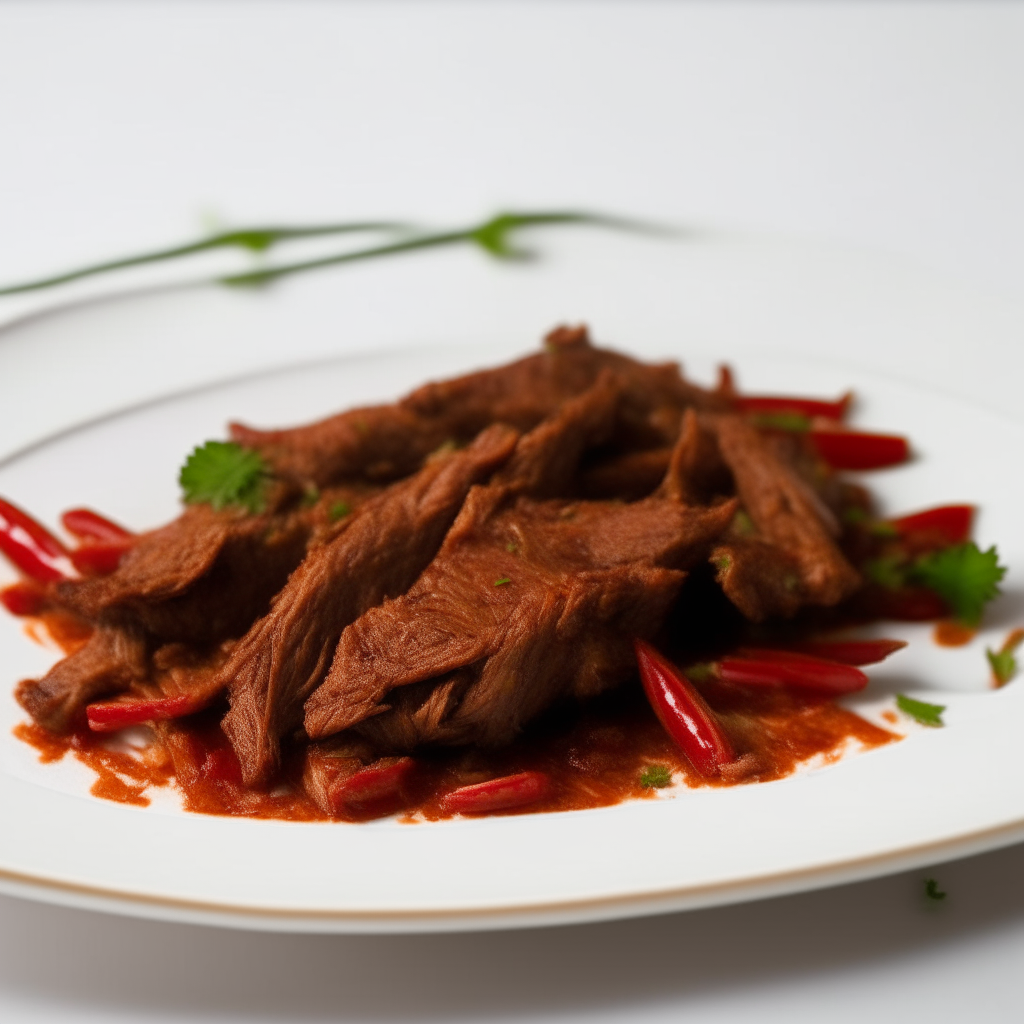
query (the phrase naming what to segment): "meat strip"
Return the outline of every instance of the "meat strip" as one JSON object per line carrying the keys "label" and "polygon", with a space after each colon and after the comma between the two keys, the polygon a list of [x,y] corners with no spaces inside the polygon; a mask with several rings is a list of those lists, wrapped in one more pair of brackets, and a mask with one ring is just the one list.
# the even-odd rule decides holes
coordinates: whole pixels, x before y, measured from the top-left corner
{"label": "meat strip", "polygon": [[[365,734],[395,749],[406,749],[410,742],[475,742],[491,746],[509,741],[525,722],[561,697],[586,698],[624,680],[633,670],[632,637],[652,635],[659,627],[686,574],[682,570],[702,559],[735,515],[735,501],[712,508],[691,508],[661,494],[632,504],[535,500],[519,493],[513,481],[474,488],[436,558],[406,594],[370,610],[343,632],[328,677],[306,702],[306,733],[323,738],[365,721]],[[394,689],[425,683],[424,699],[396,705],[393,730],[386,725],[388,708],[380,703]]]}
{"label": "meat strip", "polygon": [[560,407],[565,400],[590,388],[603,370],[610,369],[626,384],[618,432],[620,446],[649,447],[674,443],[683,409],[691,406],[701,409],[727,409],[728,399],[685,382],[677,364],[650,365],[591,345],[585,328],[562,328],[548,334],[543,352],[501,367],[419,387],[400,402],[349,411],[310,425],[281,430],[257,430],[238,423],[231,424],[231,435],[239,443],[258,450],[281,478],[324,486],[338,480],[361,476],[393,480],[414,471],[428,454],[446,441],[466,442],[491,423],[501,422],[527,432]]}
{"label": "meat strip", "polygon": [[133,681],[144,679],[147,671],[146,645],[140,633],[102,626],[95,631],[87,643],[75,653],[57,663],[41,680],[25,680],[18,685],[15,695],[20,704],[38,724],[55,733],[66,733],[80,723],[86,705],[98,696],[127,689]]}
{"label": "meat strip", "polygon": [[[836,528],[834,517],[821,499],[795,469],[780,458],[774,445],[753,426],[738,416],[717,416],[712,419],[722,456],[732,472],[739,497],[757,532],[757,539],[780,549],[792,560],[797,574],[792,588],[803,604],[834,605],[860,587],[860,577],[843,556],[833,538]],[[766,611],[775,609],[777,602],[770,594],[757,599]],[[737,567],[748,554],[737,553]],[[759,570],[748,575],[765,575]]]}
{"label": "meat strip", "polygon": [[804,602],[804,597],[799,568],[795,558],[782,548],[753,538],[736,538],[715,547],[711,554],[711,561],[716,570],[715,578],[730,601],[749,621],[760,622],[773,616],[789,617],[795,614]]}
{"label": "meat strip", "polygon": [[142,536],[113,574],[60,584],[56,589],[57,602],[88,620],[141,633],[154,643],[182,642],[204,647],[243,633],[264,610],[303,556],[309,532],[308,514],[250,515],[234,510],[216,511],[207,505],[193,505],[171,524]]}
{"label": "meat strip", "polygon": [[495,425],[484,432],[465,450],[433,459],[414,476],[369,499],[334,540],[312,550],[274,600],[272,608],[240,641],[219,677],[229,688],[230,710],[222,724],[240,760],[246,785],[265,785],[279,769],[281,735],[301,725],[303,702],[323,677],[342,630],[368,608],[405,590],[433,558],[472,484],[485,477],[510,456],[519,435],[511,428]]}

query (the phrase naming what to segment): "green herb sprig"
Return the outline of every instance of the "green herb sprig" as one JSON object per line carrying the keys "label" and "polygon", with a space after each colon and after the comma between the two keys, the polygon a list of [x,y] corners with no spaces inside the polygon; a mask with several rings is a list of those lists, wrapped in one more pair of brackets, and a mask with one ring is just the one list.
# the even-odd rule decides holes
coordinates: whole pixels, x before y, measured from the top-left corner
{"label": "green herb sprig", "polygon": [[1007,569],[999,564],[995,546],[983,551],[972,541],[932,553],[919,560],[913,570],[913,578],[939,594],[951,607],[957,619],[968,626],[978,626],[985,604],[1000,593],[998,585]]}
{"label": "green herb sprig", "polygon": [[232,442],[209,441],[193,450],[180,470],[179,481],[186,504],[208,503],[215,509],[238,506],[254,514],[262,511],[265,506],[265,486],[269,477],[268,468],[258,453]]}
{"label": "green herb sprig", "polygon": [[189,243],[89,265],[36,280],[0,287],[0,296],[46,289],[83,279],[154,263],[176,260],[220,249],[238,249],[262,254],[281,242],[335,235],[377,232],[397,232],[411,229],[396,222],[361,221],[317,226],[267,226],[241,229],[218,233]]}
{"label": "green herb sprig", "polygon": [[383,234],[384,240],[368,246],[326,256],[210,278],[206,282],[232,286],[261,286],[288,275],[354,262],[421,250],[469,244],[498,259],[521,260],[532,258],[533,253],[514,244],[513,235],[522,228],[561,225],[586,225],[622,231],[667,235],[676,234],[668,228],[623,217],[583,211],[539,211],[535,212],[505,212],[466,227],[441,230],[430,230],[404,223],[389,221],[361,221],[323,225],[244,228],[220,233],[180,245],[90,265],[38,279],[0,287],[0,297],[55,287],[82,279],[149,264],[177,260],[219,249],[242,249],[254,253],[264,253],[280,243],[316,237],[362,233]]}
{"label": "green herb sprig", "polygon": [[862,569],[870,580],[889,589],[898,589],[909,584],[923,585],[943,598],[957,620],[967,626],[978,627],[986,604],[1000,594],[999,585],[1007,570],[1000,564],[996,546],[981,550],[975,542],[969,541],[922,555],[910,563],[900,554],[884,555],[865,564]]}

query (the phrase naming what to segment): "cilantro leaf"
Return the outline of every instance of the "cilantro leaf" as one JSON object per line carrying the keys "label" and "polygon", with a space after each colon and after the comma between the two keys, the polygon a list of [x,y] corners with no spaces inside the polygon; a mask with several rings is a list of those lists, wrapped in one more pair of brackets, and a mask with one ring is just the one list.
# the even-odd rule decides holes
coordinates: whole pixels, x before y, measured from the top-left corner
{"label": "cilantro leaf", "polygon": [[947,898],[947,893],[939,889],[937,881],[933,878],[929,878],[925,880],[925,895],[927,899],[935,901],[941,901]]}
{"label": "cilantro leaf", "polygon": [[193,450],[181,468],[179,481],[186,504],[209,503],[215,510],[230,506],[242,507],[251,513],[261,512],[265,503],[265,484],[269,474],[265,463],[258,453],[232,442],[209,441]]}
{"label": "cilantro leaf", "polygon": [[985,604],[999,594],[998,584],[1004,577],[1006,569],[998,564],[998,554],[994,546],[983,552],[971,541],[934,552],[924,556],[913,567],[912,574],[915,579],[940,595],[950,606],[956,618],[966,625],[976,626],[980,621]]}
{"label": "cilantro leaf", "polygon": [[946,709],[944,706],[927,703],[910,698],[902,694],[897,694],[896,701],[898,708],[921,724],[932,727],[940,727],[944,725],[941,716]]}
{"label": "cilantro leaf", "polygon": [[330,505],[328,512],[329,518],[331,522],[335,522],[347,516],[351,513],[351,506],[344,500],[337,500]]}
{"label": "cilantro leaf", "polygon": [[493,585],[497,587],[508,584],[512,582],[511,578],[507,576],[502,576],[495,580]]}
{"label": "cilantro leaf", "polygon": [[670,785],[672,776],[671,770],[665,765],[656,764],[646,766],[641,773],[640,778],[640,786],[645,789],[654,788],[664,788]]}

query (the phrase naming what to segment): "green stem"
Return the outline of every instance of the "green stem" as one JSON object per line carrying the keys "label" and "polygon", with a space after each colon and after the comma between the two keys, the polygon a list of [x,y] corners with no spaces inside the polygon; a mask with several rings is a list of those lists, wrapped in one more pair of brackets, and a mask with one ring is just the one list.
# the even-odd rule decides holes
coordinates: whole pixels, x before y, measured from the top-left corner
{"label": "green stem", "polygon": [[518,214],[501,214],[482,223],[464,229],[421,235],[377,246],[290,264],[285,264],[218,278],[217,283],[234,286],[258,286],[288,275],[345,263],[431,248],[437,248],[469,242],[478,246],[496,258],[513,259],[527,258],[532,254],[512,247],[509,236],[517,228],[558,224],[583,224],[636,232],[665,234],[670,232],[662,227],[624,218],[579,212],[541,212]]}
{"label": "green stem", "polygon": [[661,234],[672,233],[666,228],[620,217],[575,211],[546,211],[529,213],[504,213],[467,228],[431,233],[418,233],[409,225],[393,222],[355,222],[322,226],[298,227],[262,227],[224,232],[192,243],[89,266],[42,279],[0,288],[0,296],[50,288],[84,278],[142,265],[181,258],[220,248],[242,248],[261,253],[279,242],[312,237],[363,232],[402,232],[405,237],[364,248],[325,257],[214,278],[211,283],[239,286],[262,285],[278,278],[308,270],[417,250],[470,243],[500,259],[527,258],[531,254],[512,246],[510,235],[519,228],[560,224],[586,224],[618,230]]}
{"label": "green stem", "polygon": [[333,225],[306,227],[264,227],[223,232],[192,243],[92,265],[45,278],[0,288],[0,296],[45,289],[84,278],[142,265],[185,257],[220,248],[243,248],[255,252],[265,251],[280,241],[329,235],[361,232],[410,230],[408,226],[389,222],[353,222]]}

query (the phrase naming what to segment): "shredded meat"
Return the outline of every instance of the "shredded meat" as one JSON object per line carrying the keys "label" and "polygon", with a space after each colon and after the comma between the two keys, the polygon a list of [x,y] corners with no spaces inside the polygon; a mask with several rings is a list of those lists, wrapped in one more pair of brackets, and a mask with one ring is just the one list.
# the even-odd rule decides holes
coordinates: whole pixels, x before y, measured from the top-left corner
{"label": "shredded meat", "polygon": [[17,688],[16,697],[23,708],[41,725],[55,733],[65,733],[80,723],[86,705],[99,696],[126,690],[133,682],[145,680],[147,672],[146,646],[140,634],[122,629],[100,627],[80,650],[59,662],[40,680],[24,680]]}
{"label": "shredded meat", "polygon": [[[749,423],[737,416],[718,416],[712,421],[722,455],[735,479],[736,491],[763,545],[723,551],[719,557],[732,559],[722,578],[728,594],[744,612],[757,621],[769,614],[792,614],[801,604],[834,605],[860,587],[860,577],[841,553],[833,538],[838,530],[832,513],[807,482],[791,466],[782,461],[772,444]],[[784,554],[764,557],[767,545],[777,548]],[[783,571],[781,585],[774,573],[785,564],[792,567]]]}
{"label": "shredded meat", "polygon": [[704,391],[684,380],[676,364],[650,365],[591,345],[585,328],[559,328],[545,338],[545,351],[498,368],[420,387],[398,403],[348,411],[311,425],[283,430],[262,431],[236,423],[230,425],[233,439],[260,451],[282,478],[322,486],[350,477],[366,476],[376,479],[395,479],[414,471],[425,456],[447,441],[467,442],[490,423],[501,422],[527,432],[556,410],[566,400],[590,388],[604,370],[612,370],[625,385],[617,436],[619,445],[651,447],[674,442],[684,408],[727,409],[727,401],[716,393]]}
{"label": "shredded meat", "polygon": [[142,536],[113,574],[59,584],[57,601],[88,620],[139,632],[157,642],[180,641],[203,647],[243,633],[262,612],[304,555],[309,531],[308,516],[301,514],[250,516],[234,510],[215,511],[205,504],[189,507],[179,518],[165,527]]}
{"label": "shredded meat", "polygon": [[[307,426],[265,431],[232,424],[233,439],[262,453],[271,472],[265,512],[190,506],[173,523],[138,537],[115,572],[47,585],[45,605],[74,614],[95,630],[86,644],[40,679],[21,682],[16,697],[37,722],[56,733],[80,729],[88,703],[106,695],[171,704],[181,719],[154,724],[182,784],[212,787],[241,775],[252,809],[278,792],[275,781],[301,788],[324,814],[344,817],[350,777],[371,764],[397,775],[411,763],[388,761],[427,745],[503,747],[546,710],[585,701],[636,678],[635,639],[668,642],[670,657],[726,647],[707,625],[721,622],[734,640],[753,623],[843,601],[862,585],[840,548],[836,515],[849,495],[805,436],[761,430],[734,397],[727,372],[714,392],[684,381],[677,364],[651,365],[591,345],[584,328],[560,328],[546,337],[544,351],[502,367],[425,385],[395,403],[352,410]],[[152,704],[135,705],[136,719],[155,714]],[[849,532],[843,547],[861,565]]]}
{"label": "shredded meat", "polygon": [[544,477],[543,466],[561,458],[561,432],[552,422],[524,438],[501,478],[490,486],[474,488],[436,558],[406,595],[371,609],[343,632],[329,675],[306,703],[307,734],[318,738],[346,729],[388,710],[381,702],[391,690],[433,679],[442,690],[414,708],[398,707],[394,735],[385,736],[387,717],[367,723],[368,734],[394,748],[399,733],[409,734],[412,715],[418,742],[475,742],[490,745],[508,742],[526,722],[563,695],[584,699],[624,680],[632,670],[632,636],[650,636],[658,628],[686,575],[682,570],[700,560],[734,517],[735,502],[709,508],[689,508],[674,498],[659,495],[631,504],[537,500],[522,493]]}
{"label": "shredded meat", "polygon": [[518,435],[511,428],[495,426],[482,433],[468,449],[434,459],[409,480],[396,484],[365,504],[335,540],[313,549],[275,600],[272,609],[240,642],[220,677],[230,688],[231,708],[223,724],[241,763],[247,785],[265,784],[278,768],[280,736],[301,724],[303,702],[325,674],[331,653],[344,627],[368,608],[405,590],[433,557],[470,487],[510,456]]}

